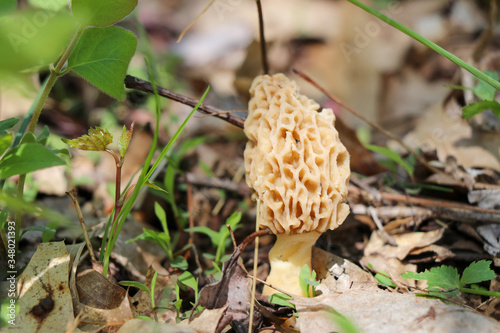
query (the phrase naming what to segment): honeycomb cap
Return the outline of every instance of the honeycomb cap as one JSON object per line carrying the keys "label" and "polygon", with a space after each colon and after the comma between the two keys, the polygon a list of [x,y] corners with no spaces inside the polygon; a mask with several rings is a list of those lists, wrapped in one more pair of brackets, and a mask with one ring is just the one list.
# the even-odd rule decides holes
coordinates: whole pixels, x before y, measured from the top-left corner
{"label": "honeycomb cap", "polygon": [[335,229],[343,222],[349,213],[349,207],[346,202],[350,174],[349,155],[346,149],[339,139],[339,135],[334,126],[335,116],[331,109],[324,109],[319,112],[319,105],[314,101],[300,94],[296,83],[282,74],[264,75],[255,78],[250,89],[251,98],[249,102],[248,116],[245,121],[244,130],[248,140],[244,154],[247,185],[254,189],[254,195],[261,200],[259,222],[261,227],[270,229],[274,234],[296,234],[314,231],[322,233],[328,229]]}

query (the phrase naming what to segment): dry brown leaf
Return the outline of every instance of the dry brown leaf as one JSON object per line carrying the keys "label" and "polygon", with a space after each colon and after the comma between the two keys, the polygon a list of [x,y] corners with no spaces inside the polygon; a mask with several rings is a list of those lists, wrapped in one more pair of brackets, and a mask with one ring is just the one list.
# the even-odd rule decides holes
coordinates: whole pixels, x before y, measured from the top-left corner
{"label": "dry brown leaf", "polygon": [[120,306],[126,294],[126,290],[123,288],[111,282],[100,273],[94,270],[88,270],[81,273],[77,276],[76,285],[80,303],[87,306],[102,309],[113,309]]}
{"label": "dry brown leaf", "polygon": [[172,325],[159,323],[152,321],[147,321],[140,319],[135,318],[130,320],[121,327],[116,333],[136,333],[143,332],[166,333],[199,333],[190,328],[180,325]]}
{"label": "dry brown leaf", "polygon": [[73,310],[70,291],[68,284],[68,277],[70,257],[66,250],[64,242],[41,243],[19,279],[18,283],[20,312],[17,321],[19,332],[29,333],[34,332],[65,332],[67,328],[70,328],[73,320]]}
{"label": "dry brown leaf", "polygon": [[438,229],[428,232],[415,232],[399,235],[392,235],[397,244],[397,246],[388,245],[382,235],[378,230],[373,232],[367,245],[364,252],[364,256],[379,255],[386,258],[397,258],[402,261],[413,249],[427,246],[434,243],[440,239],[444,233],[444,229]]}
{"label": "dry brown leaf", "polygon": [[92,331],[102,329],[106,327],[118,327],[124,324],[128,321],[133,318],[129,300],[126,294],[118,307],[111,309],[102,309],[89,306],[79,303],[77,311],[78,314],[76,318],[78,326],[82,331]]}
{"label": "dry brown leaf", "polygon": [[444,107],[440,104],[436,105],[425,112],[420,118],[416,127],[404,138],[404,142],[414,149],[422,147],[426,150],[436,150],[438,158],[441,162],[445,162],[448,156],[452,156],[456,159],[458,164],[466,168],[477,167],[488,168],[500,171],[500,136],[496,133],[489,133],[473,131],[471,127],[466,121],[461,118],[462,111],[455,101],[451,101]]}
{"label": "dry brown leaf", "polygon": [[203,310],[199,316],[190,321],[185,319],[181,324],[183,326],[185,325],[192,329],[198,333],[212,333],[219,332],[217,329],[221,321],[225,315],[228,305],[224,306],[224,307],[216,309],[207,309]]}
{"label": "dry brown leaf", "polygon": [[251,282],[247,276],[247,272],[240,265],[238,261],[239,251],[235,250],[238,254],[233,253],[232,257],[225,262],[223,266],[221,279],[214,283],[205,286],[201,291],[197,305],[200,305],[208,309],[214,309],[227,308],[219,322],[219,326],[215,332],[221,332],[222,329],[233,320],[237,320],[242,321],[248,318],[248,312],[247,308],[250,300],[250,290]]}
{"label": "dry brown leaf", "polygon": [[421,253],[429,252],[433,252],[438,256],[433,259],[437,262],[441,262],[445,260],[446,259],[454,257],[455,254],[450,250],[448,248],[440,246],[433,244],[426,246],[419,248],[418,248],[411,250],[409,254],[414,255],[423,254]]}
{"label": "dry brown leaf", "polygon": [[[292,302],[296,305],[299,316],[299,326],[301,332],[333,332],[340,331],[332,314],[336,311],[346,317],[364,333],[398,333],[402,332],[423,333],[437,332],[444,333],[467,333],[472,332],[491,333],[500,332],[500,323],[468,308],[434,299],[418,297],[410,293],[404,294],[395,293],[379,290],[351,290],[340,293],[331,293],[312,298],[297,298]],[[433,316],[428,314],[434,312]]]}
{"label": "dry brown leaf", "polygon": [[372,275],[351,262],[321,249],[314,247],[313,249],[312,262],[312,268],[316,271],[318,279],[322,279],[321,285],[325,286],[332,291],[340,292],[351,289],[366,289],[377,288],[377,283]]}

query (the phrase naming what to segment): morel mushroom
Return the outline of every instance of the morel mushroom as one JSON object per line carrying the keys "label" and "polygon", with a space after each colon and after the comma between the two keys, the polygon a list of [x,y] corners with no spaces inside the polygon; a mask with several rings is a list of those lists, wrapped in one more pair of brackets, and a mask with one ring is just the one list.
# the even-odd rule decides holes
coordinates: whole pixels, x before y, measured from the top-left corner
{"label": "morel mushroom", "polygon": [[[346,202],[348,183],[350,175],[349,156],[334,126],[335,116],[330,108],[319,111],[319,105],[314,101],[299,93],[296,83],[280,73],[273,76],[263,75],[255,78],[250,89],[251,98],[244,128],[248,140],[244,154],[247,184],[254,190],[254,196],[261,201],[259,216],[260,227],[268,229],[278,237],[269,255],[271,270],[266,282],[295,295],[304,295],[299,284],[299,272],[305,264],[311,265],[312,248],[321,234],[328,229],[335,229],[342,223],[349,213],[349,208]],[[276,291],[266,286],[263,295],[270,295]]]}

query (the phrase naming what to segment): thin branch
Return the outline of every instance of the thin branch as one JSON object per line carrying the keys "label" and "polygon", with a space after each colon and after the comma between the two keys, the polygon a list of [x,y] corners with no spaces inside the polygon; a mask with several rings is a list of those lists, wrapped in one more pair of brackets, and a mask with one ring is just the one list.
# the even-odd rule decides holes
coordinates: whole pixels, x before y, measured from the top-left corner
{"label": "thin branch", "polygon": [[269,68],[267,56],[267,50],[265,37],[264,28],[264,23],[262,7],[261,2],[260,0],[256,0],[257,7],[258,11],[259,23],[259,34],[260,38],[261,56],[262,63],[264,74],[269,74]]}
{"label": "thin branch", "polygon": [[[399,202],[404,203],[408,203],[420,206],[427,207],[434,215],[436,217],[462,223],[479,224],[491,223],[496,224],[500,224],[500,210],[486,209],[475,206],[449,201],[436,199],[429,199],[409,196],[401,194],[390,193],[384,192],[380,192],[380,197],[384,200]],[[368,198],[370,193],[354,186],[349,186],[349,193],[350,197]]]}
{"label": "thin branch", "polygon": [[446,174],[442,171],[434,167],[427,162],[423,157],[416,153],[407,145],[394,135],[377,124],[371,121],[361,114],[349,106],[344,103],[339,99],[334,96],[327,91],[312,79],[301,71],[297,69],[293,69],[294,74],[295,73],[310,83],[332,100],[336,103],[364,121],[371,126],[389,138],[395,141],[401,145],[407,152],[413,156],[423,165],[429,170],[435,173],[441,174],[449,178],[450,176]]}
{"label": "thin branch", "polygon": [[74,203],[77,213],[81,226],[85,242],[86,242],[88,252],[93,262],[97,261],[93,249],[88,233],[86,227],[81,209],[81,208],[78,202],[76,190],[74,188],[67,192],[65,193],[71,198]]}
{"label": "thin branch", "polygon": [[[229,113],[225,113],[225,111],[209,105],[202,103],[197,110],[205,114],[214,116],[241,128],[244,128],[244,120]],[[160,86],[157,86],[157,90],[159,95],[186,105],[193,107],[197,105],[198,101],[183,95],[174,92]],[[127,88],[154,94],[154,89],[151,83],[149,82],[133,76],[127,75],[125,79],[125,84]]]}

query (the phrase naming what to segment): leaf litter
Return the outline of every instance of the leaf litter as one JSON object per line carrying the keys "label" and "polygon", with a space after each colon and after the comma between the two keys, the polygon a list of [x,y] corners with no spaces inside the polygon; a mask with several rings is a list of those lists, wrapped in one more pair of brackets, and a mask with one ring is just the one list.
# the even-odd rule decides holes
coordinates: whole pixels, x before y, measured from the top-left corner
{"label": "leaf litter", "polygon": [[[320,246],[341,254],[346,260],[315,248],[315,268],[322,282],[317,288],[321,295],[311,299],[296,298],[292,300],[299,314],[299,330],[315,332],[340,330],[337,313],[341,314],[359,328],[366,332],[433,331],[498,331],[498,324],[485,316],[500,319],[498,299],[472,298],[461,294],[451,301],[475,307],[483,316],[463,306],[415,296],[406,291],[420,291],[425,288],[425,279],[410,280],[400,277],[405,272],[431,271],[443,262],[457,266],[459,270],[444,268],[449,278],[464,273],[468,263],[483,259],[493,259],[493,269],[498,270],[499,260],[494,257],[500,250],[498,224],[498,193],[499,183],[498,134],[481,132],[460,117],[461,97],[445,100],[445,91],[440,83],[428,78],[441,75],[446,67],[416,48],[416,52],[427,64],[424,69],[419,63],[403,65],[403,56],[413,47],[410,42],[399,44],[391,66],[407,66],[401,75],[390,73],[387,77],[384,103],[390,103],[388,110],[400,110],[401,114],[389,114],[388,118],[403,119],[413,112],[426,113],[407,121],[393,122],[394,127],[417,124],[404,139],[411,147],[423,149],[421,154],[444,173],[430,174],[417,164],[415,168],[415,178],[411,179],[399,165],[392,165],[393,173],[383,172],[380,165],[359,141],[355,132],[348,127],[340,136],[352,138],[353,165],[363,176],[355,175],[351,186],[350,203],[353,216],[344,226],[326,236]],[[235,251],[222,268],[220,282],[210,284],[204,279],[199,304],[208,308],[180,325],[175,324],[175,312],[168,308],[159,319],[162,324],[131,318],[136,315],[154,318],[150,300],[144,291],[140,290],[135,295],[103,277],[106,291],[116,288],[121,291],[107,299],[100,291],[82,287],[84,280],[78,279],[71,291],[78,296],[88,294],[90,305],[78,303],[75,309],[84,309],[78,317],[78,311],[61,313],[68,329],[78,331],[77,323],[91,327],[112,327],[120,332],[138,331],[181,332],[218,332],[234,320],[246,321],[248,315],[249,279],[238,258],[249,268],[249,253]],[[383,90],[378,69],[369,62],[362,67],[364,76],[358,75],[362,59],[373,56],[368,50],[379,48],[378,55],[383,54],[384,44],[394,44],[392,37],[384,31],[383,40],[373,39],[374,44],[348,65],[338,48],[339,41],[352,42],[353,26],[345,26],[332,42],[332,32],[308,23],[303,31],[312,31],[329,42],[305,45],[301,54],[289,58],[290,63],[318,77],[330,77],[327,87],[361,110],[365,109],[376,118],[375,92]],[[208,142],[184,160],[196,174],[195,196],[200,199],[199,210],[190,213],[203,217],[203,225],[218,230],[224,218],[214,217],[210,210],[220,198],[216,188],[208,196],[205,185],[215,178],[231,181],[236,172],[232,160],[242,160],[237,152],[225,153],[217,152],[221,147]],[[53,290],[59,281],[68,281],[63,272],[66,264],[60,264],[56,279],[43,263],[49,258],[64,261],[68,255],[62,251],[55,253],[36,253],[39,266],[32,271],[33,257],[19,281],[26,281],[40,272],[49,277],[22,289],[24,298],[36,291],[37,296],[28,302],[26,298],[21,318],[37,318],[32,322],[44,328],[52,322],[51,299],[60,302],[45,289]],[[123,253],[118,245],[114,259],[114,274],[127,272],[127,278],[142,279],[149,287],[154,271],[149,267],[152,261],[164,262],[164,257],[158,250],[145,257],[144,251],[150,251],[154,244],[142,243]],[[262,315],[263,327],[291,329],[282,322],[290,316],[292,311],[284,312],[261,300],[256,308]],[[157,304],[163,298],[168,303],[173,301],[177,272],[163,272],[157,282],[155,297]],[[215,174],[208,178],[193,161],[214,147],[212,157]],[[455,192],[448,194],[422,188],[411,194],[403,181],[451,188]],[[231,193],[224,201],[222,215],[232,211],[238,201],[251,202]],[[399,91],[411,91],[416,86],[424,87],[403,107]],[[391,245],[376,225],[367,207],[373,207],[385,233],[396,241]],[[425,3],[420,16],[432,15],[445,5]],[[397,287],[382,286],[373,276],[376,272],[387,275]],[[366,17],[351,9],[347,15],[354,22],[366,22]],[[97,285],[98,272],[89,268],[89,286]],[[452,8],[450,21],[456,20],[457,8],[467,2],[458,1]],[[482,287],[499,291],[498,277]],[[331,55],[339,61],[335,67],[323,60],[324,55]],[[402,18],[418,4],[403,4]],[[288,23],[286,29],[288,36],[294,36],[294,24]],[[405,153],[388,142],[389,146],[405,160]],[[338,6],[334,3],[318,1],[314,6]],[[236,238],[250,233],[249,228],[243,228]],[[193,81],[199,79],[195,70],[188,74]],[[207,248],[202,237],[198,249]],[[220,69],[217,64],[209,68],[210,72]],[[340,79],[347,72],[352,80]],[[134,230],[124,240],[137,236]],[[208,80],[215,81],[217,76],[211,73]],[[203,267],[210,261],[200,258]],[[430,203],[419,199],[430,196]],[[219,85],[227,84],[227,80],[220,80]],[[399,83],[409,86],[395,88]],[[258,258],[265,263],[265,255]],[[155,12],[148,20],[154,21]],[[420,71],[427,75],[423,80]],[[185,305],[185,311],[193,305]]]}

